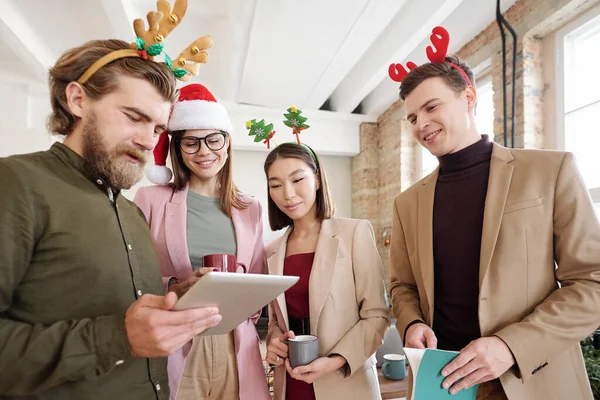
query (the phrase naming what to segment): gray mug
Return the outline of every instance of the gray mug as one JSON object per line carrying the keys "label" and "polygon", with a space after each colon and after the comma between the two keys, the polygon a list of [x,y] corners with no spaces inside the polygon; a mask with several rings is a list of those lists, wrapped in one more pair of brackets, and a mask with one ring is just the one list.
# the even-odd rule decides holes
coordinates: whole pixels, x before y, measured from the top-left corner
{"label": "gray mug", "polygon": [[382,372],[385,378],[392,380],[403,380],[406,375],[406,366],[405,355],[395,354],[387,354],[383,356]]}
{"label": "gray mug", "polygon": [[288,355],[290,364],[292,368],[309,364],[318,358],[318,352],[319,348],[318,341],[318,337],[310,335],[299,335],[294,338],[288,338]]}

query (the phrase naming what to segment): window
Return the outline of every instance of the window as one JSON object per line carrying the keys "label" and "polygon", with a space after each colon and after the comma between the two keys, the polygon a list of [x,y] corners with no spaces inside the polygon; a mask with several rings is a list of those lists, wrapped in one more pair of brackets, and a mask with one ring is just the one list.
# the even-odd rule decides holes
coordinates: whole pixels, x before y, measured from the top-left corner
{"label": "window", "polygon": [[580,24],[565,35],[563,40],[564,56],[563,62],[564,68],[564,149],[573,153],[576,157],[579,168],[585,183],[595,204],[596,211],[600,219],[600,135],[597,128],[600,111],[600,75],[596,69],[600,62],[600,53],[597,48],[600,41],[600,14]]}
{"label": "window", "polygon": [[488,135],[491,141],[493,141],[494,135],[494,107],[493,94],[494,94],[492,85],[491,76],[482,78],[477,84],[477,97],[476,120],[477,127],[480,133]]}
{"label": "window", "polygon": [[436,157],[429,152],[429,151],[419,144],[418,146],[420,154],[420,162],[421,178],[426,176],[433,172],[438,165],[438,161]]}

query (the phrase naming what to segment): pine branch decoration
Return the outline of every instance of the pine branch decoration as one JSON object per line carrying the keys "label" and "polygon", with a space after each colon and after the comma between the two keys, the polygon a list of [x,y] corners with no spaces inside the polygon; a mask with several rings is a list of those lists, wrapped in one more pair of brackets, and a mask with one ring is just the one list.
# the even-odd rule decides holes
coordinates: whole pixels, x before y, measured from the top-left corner
{"label": "pine branch decoration", "polygon": [[270,141],[276,132],[273,130],[274,126],[273,123],[267,124],[264,119],[258,121],[255,119],[246,122],[246,127],[249,131],[248,136],[254,136],[254,142],[262,142],[267,145],[267,149],[270,149]]}
{"label": "pine branch decoration", "polygon": [[283,124],[293,129],[292,134],[296,135],[297,143],[300,144],[299,133],[304,130],[309,128],[310,126],[306,124],[307,118],[301,115],[302,111],[295,106],[291,106],[291,107],[287,109],[287,113],[284,113],[285,121],[284,119]]}

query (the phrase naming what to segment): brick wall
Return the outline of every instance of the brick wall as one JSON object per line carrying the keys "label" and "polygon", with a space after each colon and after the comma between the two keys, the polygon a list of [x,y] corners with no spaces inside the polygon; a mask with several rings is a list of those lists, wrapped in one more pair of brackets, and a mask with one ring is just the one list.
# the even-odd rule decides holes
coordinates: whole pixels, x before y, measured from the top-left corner
{"label": "brick wall", "polygon": [[361,153],[352,159],[352,183],[353,187],[352,202],[352,217],[357,218],[368,219],[373,226],[378,248],[385,266],[385,272],[387,280],[387,266],[389,255],[389,246],[385,246],[385,239],[389,237],[391,230],[392,208],[394,197],[415,182],[417,172],[416,143],[410,132],[410,125],[406,119],[401,102],[397,102],[379,118],[378,123],[366,123],[361,125],[360,139],[361,145]]}
{"label": "brick wall", "polygon": [[361,153],[352,159],[352,216],[367,219],[373,224],[373,228],[377,231],[378,225],[378,196],[379,184],[378,165],[379,159],[378,138],[378,128],[377,124],[371,123],[363,123],[360,128],[360,139]]}
{"label": "brick wall", "polygon": [[[516,96],[517,100],[515,148],[545,148],[546,144],[543,125],[544,115],[543,38],[573,18],[599,3],[599,0],[519,0],[503,15],[518,35],[517,50],[517,69]],[[494,138],[497,143],[503,144],[502,60],[501,51],[501,37],[498,25],[494,22],[461,49],[457,54],[461,60],[466,61],[471,67],[475,67],[486,60],[491,59],[492,71],[492,82],[494,93],[495,123]],[[512,107],[512,86],[511,82],[512,70],[512,39],[506,30],[507,57],[508,141],[510,146]]]}
{"label": "brick wall", "polygon": [[[516,79],[517,95],[515,148],[536,148],[541,149],[545,148],[543,123],[544,119],[544,82],[542,62],[543,58],[542,47],[542,40],[531,36],[525,36],[517,44],[517,72]],[[492,56],[492,85],[494,93],[494,139],[497,143],[504,144],[504,139],[502,85],[502,57],[500,52]],[[509,148],[511,144],[512,127],[511,123],[512,113],[512,64],[510,60],[512,56],[512,45],[507,45],[507,52],[507,127],[507,141]]]}
{"label": "brick wall", "polygon": [[[363,124],[361,131],[361,152],[352,162],[353,175],[352,179],[353,191],[352,203],[353,217],[369,219],[374,227],[378,247],[384,264],[388,265],[389,249],[384,243],[384,233],[390,234],[393,200],[396,195],[416,182],[419,176],[418,145],[410,133],[409,125],[406,119],[402,101],[398,100],[379,117],[377,124]],[[503,15],[518,34],[517,53],[517,70],[516,95],[517,99],[515,148],[545,148],[544,127],[544,87],[542,53],[544,37],[570,20],[600,2],[600,0],[519,0]],[[456,54],[473,68],[491,59],[491,71],[494,94],[495,120],[494,141],[503,144],[503,125],[501,43],[499,29],[494,21]],[[512,115],[511,98],[512,39],[507,35],[507,82],[509,145],[511,129],[510,119]]]}

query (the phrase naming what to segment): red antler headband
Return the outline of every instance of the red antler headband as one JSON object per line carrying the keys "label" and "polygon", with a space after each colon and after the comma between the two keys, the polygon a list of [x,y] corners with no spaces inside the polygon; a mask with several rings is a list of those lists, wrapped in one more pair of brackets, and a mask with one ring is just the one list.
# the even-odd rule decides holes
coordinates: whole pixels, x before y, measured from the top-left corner
{"label": "red antler headband", "polygon": [[[469,86],[473,86],[468,76],[462,68],[455,64],[445,61],[449,44],[450,38],[448,31],[444,28],[440,26],[436,26],[432,31],[430,38],[433,47],[429,45],[426,49],[427,56],[430,62],[435,63],[445,62],[461,73],[461,74]],[[391,64],[389,67],[389,75],[391,79],[400,83],[409,72],[418,66],[414,63],[410,61],[406,63],[408,70],[401,64]]]}

